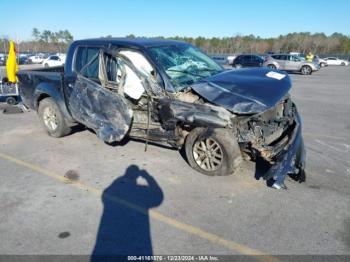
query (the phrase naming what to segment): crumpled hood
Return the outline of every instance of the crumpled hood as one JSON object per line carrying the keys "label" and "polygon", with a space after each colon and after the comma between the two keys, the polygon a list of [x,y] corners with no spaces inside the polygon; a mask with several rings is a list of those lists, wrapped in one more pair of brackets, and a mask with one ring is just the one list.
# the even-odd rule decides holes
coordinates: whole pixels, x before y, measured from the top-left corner
{"label": "crumpled hood", "polygon": [[221,106],[234,113],[244,114],[257,113],[264,111],[276,105],[283,97],[287,95],[291,87],[291,82],[287,73],[281,71],[268,69],[269,68],[253,68],[251,69],[227,70],[215,75],[211,76],[193,84],[192,89],[198,94],[210,102],[216,105]]}

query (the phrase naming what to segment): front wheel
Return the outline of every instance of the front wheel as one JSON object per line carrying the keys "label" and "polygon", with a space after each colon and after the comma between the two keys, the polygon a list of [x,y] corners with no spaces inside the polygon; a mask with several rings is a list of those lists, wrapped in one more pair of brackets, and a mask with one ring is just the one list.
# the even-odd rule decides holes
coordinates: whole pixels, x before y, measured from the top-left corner
{"label": "front wheel", "polygon": [[70,128],[67,124],[63,115],[59,109],[57,105],[52,98],[46,98],[41,101],[39,105],[38,112],[41,122],[47,132],[50,136],[58,138],[66,135],[70,133]]}
{"label": "front wheel", "polygon": [[233,135],[233,133],[226,129],[220,128],[215,129],[201,128],[195,128],[186,138],[185,148],[187,159],[191,167],[205,175],[214,176],[223,176],[232,174],[236,169],[242,160],[240,148]]}
{"label": "front wheel", "polygon": [[303,75],[311,75],[312,71],[312,68],[309,66],[303,66],[301,69],[302,76]]}
{"label": "front wheel", "polygon": [[270,64],[266,66],[271,69],[276,69],[276,66],[274,64]]}
{"label": "front wheel", "polygon": [[344,66],[345,66],[345,62],[342,62],[341,65]]}

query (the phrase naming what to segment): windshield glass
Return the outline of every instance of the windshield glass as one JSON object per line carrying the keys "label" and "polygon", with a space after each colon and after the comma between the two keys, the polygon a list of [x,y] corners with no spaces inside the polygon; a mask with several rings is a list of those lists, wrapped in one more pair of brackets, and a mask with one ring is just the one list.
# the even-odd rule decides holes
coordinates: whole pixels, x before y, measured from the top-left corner
{"label": "windshield glass", "polygon": [[198,49],[190,45],[180,44],[182,45],[172,45],[153,47],[149,48],[150,54],[157,64],[161,65],[173,84],[173,85],[177,92],[199,80],[217,73],[223,71],[223,68]]}

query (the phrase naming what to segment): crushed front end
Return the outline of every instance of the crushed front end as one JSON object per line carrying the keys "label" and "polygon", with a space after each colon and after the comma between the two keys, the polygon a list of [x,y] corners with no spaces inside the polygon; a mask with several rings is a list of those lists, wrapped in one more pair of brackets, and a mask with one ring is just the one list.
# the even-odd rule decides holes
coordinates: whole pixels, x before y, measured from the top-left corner
{"label": "crushed front end", "polygon": [[300,182],[305,181],[305,152],[303,140],[301,132],[301,120],[296,107],[292,102],[289,95],[284,98],[274,107],[261,113],[248,116],[239,116],[235,119],[237,128],[237,137],[243,153],[253,159],[261,158],[270,164],[270,169],[262,176],[266,180],[274,179],[273,187],[277,189],[285,188],[284,181],[287,174]]}

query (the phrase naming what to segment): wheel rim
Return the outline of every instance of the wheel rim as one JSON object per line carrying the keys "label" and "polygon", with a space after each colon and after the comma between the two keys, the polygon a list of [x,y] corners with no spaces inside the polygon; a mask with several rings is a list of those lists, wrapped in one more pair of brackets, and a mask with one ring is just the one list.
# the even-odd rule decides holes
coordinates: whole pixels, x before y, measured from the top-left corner
{"label": "wheel rim", "polygon": [[214,171],[218,169],[219,169],[222,164],[223,160],[223,151],[219,143],[217,143],[214,139],[210,138],[207,138],[196,142],[193,147],[193,153],[194,159],[198,166],[202,169],[206,171]]}
{"label": "wheel rim", "polygon": [[13,98],[9,98],[6,100],[7,104],[12,105],[14,105],[16,102],[17,101]]}
{"label": "wheel rim", "polygon": [[303,67],[302,71],[303,69],[303,74],[309,74],[311,70],[310,69],[309,67]]}
{"label": "wheel rim", "polygon": [[43,119],[45,124],[49,129],[53,131],[54,130],[58,127],[58,123],[57,116],[54,110],[50,107],[46,107],[44,110],[43,115]]}

